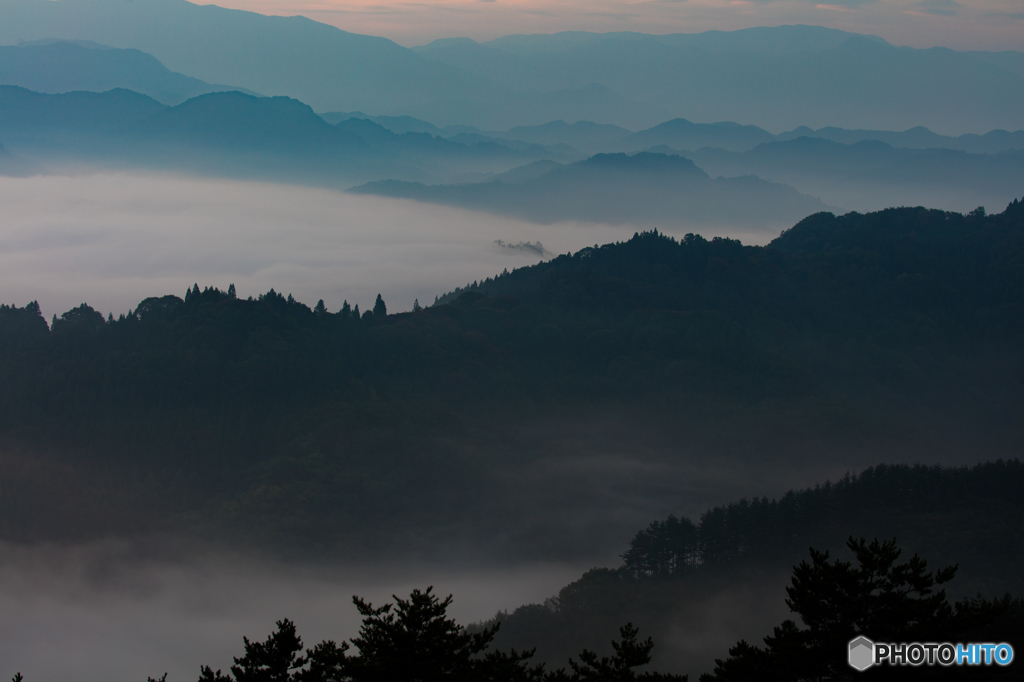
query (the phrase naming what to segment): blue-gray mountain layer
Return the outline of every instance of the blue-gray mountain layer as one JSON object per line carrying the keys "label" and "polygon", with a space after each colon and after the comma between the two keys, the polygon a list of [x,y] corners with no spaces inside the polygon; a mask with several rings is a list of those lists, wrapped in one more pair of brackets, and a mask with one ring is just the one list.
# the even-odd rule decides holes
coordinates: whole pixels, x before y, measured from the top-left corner
{"label": "blue-gray mountain layer", "polygon": [[168,70],[153,56],[134,49],[116,49],[85,41],[41,41],[37,44],[0,47],[0,84],[18,86],[41,93],[64,93],[74,91],[102,92],[118,88],[128,89],[148,96],[165,104],[175,105],[195,96],[212,92],[245,89],[212,84]]}
{"label": "blue-gray mountain layer", "polygon": [[479,44],[467,39],[437,41],[415,50],[424,57],[471,71],[508,87],[563,88],[584,83],[599,83],[624,96],[657,106],[693,121],[736,121],[781,131],[801,125],[903,130],[920,124],[947,134],[1024,128],[1024,72],[1020,53],[985,53],[896,47],[878,38],[811,26],[784,26],[727,32],[654,36],[634,33],[597,34],[570,32],[551,35],[510,36]]}
{"label": "blue-gray mountain layer", "polygon": [[640,153],[632,156],[621,154],[600,154],[583,161],[548,170],[541,166],[536,173],[525,173],[484,183],[433,186],[397,181],[374,182],[352,189],[356,193],[374,194],[477,209],[544,223],[575,220],[621,224],[645,224],[669,227],[704,225],[726,225],[740,227],[763,227],[786,223],[794,217],[825,209],[822,202],[784,185],[768,182],[752,176],[735,178],[712,178],[689,160],[675,155]]}
{"label": "blue-gray mountain layer", "polygon": [[332,126],[305,104],[287,97],[258,97],[235,91],[204,94],[170,108],[145,95],[121,89],[100,93],[82,92],[43,94],[12,86],[0,86],[0,129],[10,149],[55,166],[68,162],[116,168],[139,167],[343,187],[383,177],[438,182],[458,173],[503,171],[543,157],[546,149],[525,144],[519,150],[490,141],[463,143],[421,133],[396,134],[368,120],[350,119]]}
{"label": "blue-gray mountain layer", "polygon": [[353,34],[301,17],[273,17],[174,0],[126,3],[119,0],[0,0],[0,44],[48,38],[86,40],[150,53],[171,70],[211,83],[228,83],[268,95],[286,95],[308,103],[319,111],[362,111],[372,115],[410,115],[438,125],[466,124],[492,130],[564,120],[614,124],[636,130],[679,116],[692,121],[735,121],[779,132],[801,126],[900,130],[922,125],[944,134],[1024,129],[1024,71],[1017,53],[987,53],[894,47],[881,39],[817,27],[795,26],[661,36],[627,33],[511,36],[480,44],[464,39],[439,41],[412,51],[383,38]]}
{"label": "blue-gray mountain layer", "polygon": [[716,149],[704,149],[686,154],[711,175],[739,176],[752,174],[767,179],[788,184],[830,203],[862,211],[897,205],[929,205],[964,212],[981,205],[994,209],[1005,205],[1024,191],[1024,158],[1015,153],[975,154],[949,149],[917,149],[897,148],[880,141],[866,140],[849,145],[821,138],[801,137],[790,141],[765,143],[745,152],[737,153]]}

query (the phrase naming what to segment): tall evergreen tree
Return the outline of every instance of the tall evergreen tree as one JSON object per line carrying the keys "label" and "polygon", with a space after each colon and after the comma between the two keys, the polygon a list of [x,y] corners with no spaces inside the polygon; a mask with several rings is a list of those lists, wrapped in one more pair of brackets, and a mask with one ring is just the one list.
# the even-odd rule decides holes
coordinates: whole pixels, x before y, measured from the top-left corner
{"label": "tall evergreen tree", "polygon": [[934,641],[950,636],[954,613],[943,589],[936,588],[952,579],[958,567],[952,566],[933,572],[927,571],[927,562],[916,555],[904,563],[897,563],[901,553],[894,540],[868,542],[851,538],[846,542],[858,563],[829,559],[829,553],[811,549],[811,562],[803,561],[795,568],[786,603],[801,619],[806,627],[801,628],[793,620],[786,620],[764,639],[766,645],[763,649],[741,641],[729,650],[730,658],[716,661],[715,673],[701,676],[701,682],[752,682],[764,680],[815,681],[846,679],[851,674],[846,658],[847,643],[860,634],[874,640],[891,642]]}
{"label": "tall evergreen tree", "polygon": [[686,682],[687,676],[672,675],[650,672],[639,674],[632,669],[651,663],[651,650],[655,647],[653,641],[649,636],[646,640],[638,641],[639,631],[632,623],[628,623],[620,629],[621,640],[617,642],[613,641],[612,646],[615,653],[612,657],[599,657],[592,651],[584,649],[579,656],[580,662],[570,659],[570,666],[573,671],[572,682],[627,682],[635,680],[648,680],[652,682]]}
{"label": "tall evergreen tree", "polygon": [[413,590],[408,601],[395,597],[395,603],[376,607],[358,597],[352,599],[364,620],[358,636],[351,641],[359,654],[350,658],[346,668],[353,682],[384,682],[390,680],[432,680],[467,679],[480,662],[473,660],[488,648],[497,628],[488,628],[476,633],[470,633],[447,616],[447,609],[452,601],[452,595],[442,600],[428,587],[425,591]]}

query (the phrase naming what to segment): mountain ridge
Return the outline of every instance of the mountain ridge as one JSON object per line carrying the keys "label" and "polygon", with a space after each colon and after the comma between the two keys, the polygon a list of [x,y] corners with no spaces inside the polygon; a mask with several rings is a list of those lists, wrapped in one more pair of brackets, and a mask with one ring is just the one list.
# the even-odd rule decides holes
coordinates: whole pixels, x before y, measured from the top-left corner
{"label": "mountain ridge", "polygon": [[[303,17],[275,17],[176,0],[124,3],[111,0],[0,1],[0,43],[43,38],[84,40],[151,53],[169,69],[211,83],[231,83],[263,94],[289,96],[307,102],[319,111],[363,111],[375,115],[408,115],[431,120],[438,125],[467,124],[486,129],[541,124],[554,119],[591,120],[639,130],[674,117],[708,121],[732,120],[773,130],[788,130],[796,126],[901,129],[920,124],[944,133],[1024,128],[1024,78],[1013,55],[977,56],[963,51],[898,49],[876,38],[818,27],[794,26],[659,37],[642,34],[575,34],[507,37],[484,44],[458,40],[412,51],[386,39],[350,33]],[[552,40],[562,40],[558,50],[544,48]]]}
{"label": "mountain ridge", "polygon": [[687,225],[728,224],[738,227],[763,227],[785,222],[792,216],[826,208],[819,200],[799,193],[794,188],[751,177],[713,179],[689,159],[676,155],[642,152],[630,156],[623,153],[598,154],[584,160],[546,170],[539,175],[530,173],[514,182],[499,181],[435,186],[390,180],[368,183],[348,190],[355,193],[372,194],[459,206],[519,217],[542,223],[576,220],[613,223],[658,224],[675,228]]}
{"label": "mountain ridge", "polygon": [[44,94],[57,94],[75,91],[103,92],[119,88],[130,90],[149,96],[166,105],[177,105],[195,96],[212,92],[235,90],[251,94],[258,94],[243,88],[213,84],[170,71],[153,56],[136,49],[119,49],[97,44],[85,45],[71,41],[51,40],[16,46],[0,46],[0,84],[20,86]]}

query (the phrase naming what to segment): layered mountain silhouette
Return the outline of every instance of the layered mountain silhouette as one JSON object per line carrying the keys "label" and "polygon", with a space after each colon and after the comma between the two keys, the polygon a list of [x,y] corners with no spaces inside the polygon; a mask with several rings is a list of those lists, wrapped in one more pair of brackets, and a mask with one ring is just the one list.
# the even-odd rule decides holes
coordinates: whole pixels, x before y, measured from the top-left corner
{"label": "layered mountain silhouette", "polygon": [[351,118],[369,119],[396,133],[415,131],[453,139],[460,136],[473,135],[507,144],[515,141],[545,145],[549,147],[569,146],[586,155],[605,152],[634,152],[662,146],[681,151],[693,151],[707,147],[737,152],[746,151],[766,142],[793,140],[802,137],[820,138],[848,144],[864,141],[882,141],[891,146],[912,149],[945,148],[977,153],[997,153],[1024,149],[1024,130],[1015,131],[993,130],[982,135],[966,134],[954,137],[941,135],[921,126],[902,131],[858,130],[830,127],[814,130],[806,126],[775,135],[760,127],[727,121],[711,123],[695,123],[682,118],[673,119],[636,133],[619,126],[582,121],[570,124],[561,119],[534,126],[516,126],[504,131],[490,131],[464,125],[436,126],[429,122],[409,116],[370,116],[362,112],[331,112],[320,115],[327,121],[334,123]]}
{"label": "layered mountain silhouette", "polygon": [[60,94],[43,94],[15,86],[0,85],[0,128],[8,139],[37,139],[41,142],[53,141],[56,133],[75,134],[94,134],[105,131],[113,131],[126,124],[162,111],[166,106],[147,96],[128,90],[116,89],[101,93],[79,91]]}
{"label": "layered mountain silhouette", "polygon": [[944,49],[918,50],[893,46],[878,38],[811,26],[783,26],[736,31],[656,36],[632,33],[597,34],[569,32],[550,35],[510,36],[479,44],[467,39],[437,41],[416,49],[421,56],[452,66],[458,66],[508,87],[562,88],[578,82],[599,82],[626,97],[657,105],[692,120],[751,122],[769,129],[783,130],[802,125],[817,127],[831,125],[853,128],[904,129],[921,124],[938,130],[1021,129],[1024,98],[1024,74],[1019,67],[1020,53],[999,54],[960,52]]}
{"label": "layered mountain silhouette", "polygon": [[433,186],[392,180],[365,184],[350,191],[465,207],[508,215],[544,223],[573,220],[613,223],[635,223],[668,226],[701,225],[730,225],[746,227],[773,226],[825,208],[822,202],[786,186],[765,181],[755,177],[713,178],[688,160],[679,156],[645,152],[630,156],[623,154],[600,154],[580,162],[552,168],[536,164],[499,177],[491,182]]}
{"label": "layered mountain silhouette", "polygon": [[587,118],[588,112],[652,124],[669,116],[669,112],[624,97],[601,84],[583,84],[553,90],[513,91],[464,70],[427,60],[387,39],[349,33],[302,17],[272,17],[210,5],[200,6],[181,0],[152,0],[142,3],[125,3],[112,0],[60,0],[49,6],[30,0],[6,0],[0,4],[0,44],[39,39],[87,40],[115,47],[137,49],[151,54],[170,69],[211,83],[229,83],[268,95],[284,95],[302,100],[320,111],[360,110],[378,114],[410,114],[451,123],[469,122],[508,126],[526,122],[538,123],[557,118]]}
{"label": "layered mountain silhouette", "polygon": [[506,131],[499,137],[548,145],[567,144],[583,152],[591,154],[609,150],[621,140],[630,136],[631,131],[622,127],[609,124],[600,124],[590,121],[580,121],[570,124],[562,120],[558,120],[536,126],[517,126]]}
{"label": "layered mountain silhouette", "polygon": [[831,126],[855,129],[904,130],[920,124],[941,132],[1024,128],[1024,69],[1019,53],[987,53],[897,48],[878,38],[811,26],[794,26],[659,36],[629,33],[511,36],[484,43],[454,38],[409,50],[383,38],[352,34],[302,17],[275,17],[176,0],[128,3],[112,0],[0,1],[0,43],[45,39],[85,40],[150,53],[170,70],[210,83],[227,83],[264,94],[294,97],[321,111],[363,111],[372,115],[413,116],[442,127],[459,123],[493,131],[557,120],[609,123],[637,130],[680,116],[693,121],[735,121],[771,130]]}
{"label": "layered mountain silhouette", "polygon": [[763,129],[752,125],[743,126],[733,122],[723,122],[708,124],[693,123],[685,119],[679,118],[658,125],[652,128],[632,134],[611,143],[609,147],[621,151],[633,151],[659,145],[665,145],[673,149],[692,150],[708,147],[723,149],[731,151],[745,151],[765,142],[774,140],[775,136]]}
{"label": "layered mountain silhouette", "polygon": [[880,141],[895,147],[915,149],[941,148],[959,150],[974,153],[995,153],[1016,149],[1024,149],[1024,129],[1011,132],[1003,130],[993,130],[982,135],[974,134],[965,134],[954,137],[937,134],[920,125],[902,132],[871,130],[851,130],[833,127],[828,127],[815,130],[803,126],[779,135],[775,138],[781,142],[802,137],[816,137],[846,144],[852,144],[864,141]]}
{"label": "layered mountain silhouette", "polygon": [[217,149],[258,150],[269,153],[309,154],[313,153],[324,154],[365,152],[370,146],[359,136],[327,123],[307,105],[287,97],[260,98],[236,92],[201,95],[175,107],[170,107],[125,126],[124,132],[132,137]]}
{"label": "layered mountain silhouette", "polygon": [[134,49],[117,49],[85,41],[69,41],[43,40],[34,44],[0,47],[0,84],[20,86],[41,93],[64,93],[74,91],[102,92],[118,88],[128,89],[148,96],[164,104],[174,105],[201,94],[230,90],[238,90],[255,94],[240,88],[212,84],[168,70],[153,56]]}
{"label": "layered mountain silhouette", "polygon": [[14,86],[0,86],[0,128],[9,142],[21,149],[49,160],[150,167],[346,187],[374,178],[391,177],[438,182],[458,173],[500,171],[540,158],[547,152],[544,148],[524,145],[514,148],[488,140],[464,143],[422,133],[396,133],[366,119],[347,119],[333,126],[302,102],[286,97],[258,97],[235,91],[207,93],[170,108],[145,95],[121,89],[101,93],[79,92],[45,95]]}
{"label": "layered mountain silhouette", "polygon": [[[989,155],[939,148],[900,148],[872,139],[848,145],[818,136],[781,140],[760,128],[732,123],[699,124],[678,118],[636,133],[612,125],[561,121],[494,132],[466,126],[438,127],[410,116],[360,118],[344,114],[318,116],[309,105],[288,97],[259,97],[236,91],[206,93],[171,107],[143,94],[124,89],[46,94],[15,86],[0,86],[0,130],[9,149],[28,163],[20,166],[23,175],[34,157],[43,164],[68,161],[112,167],[145,167],[304,183],[342,188],[387,179],[415,184],[382,183],[360,190],[495,211],[544,221],[576,219],[667,224],[734,222],[775,225],[821,207],[792,189],[845,209],[870,210],[891,205],[933,205],[956,211],[1004,204],[1024,187],[1024,157],[1010,149]],[[724,176],[730,180],[703,178],[709,193],[690,196],[664,179],[682,171],[681,161],[659,166],[652,158],[681,153],[712,177]],[[940,137],[923,128],[897,133],[832,128],[824,132],[834,137],[874,135],[923,143]],[[947,138],[995,148],[1018,143],[1024,132],[994,131],[986,135]],[[599,147],[633,151],[639,145],[655,155],[604,154],[587,160],[585,149]],[[735,204],[750,193],[764,193],[766,203]],[[552,189],[567,181],[564,198]],[[591,186],[580,173],[597,173]],[[623,180],[620,188],[606,171]]]}
{"label": "layered mountain silhouette", "polygon": [[883,142],[870,140],[848,145],[821,138],[802,137],[793,140],[767,143],[740,153],[705,148],[687,155],[711,175],[737,176],[750,174],[791,185],[831,203],[866,210],[894,205],[932,205],[950,210],[967,211],[980,204],[990,207],[1002,206],[1019,194],[1024,186],[1024,159],[1015,154],[971,154],[963,151],[946,149],[910,149],[893,147]]}

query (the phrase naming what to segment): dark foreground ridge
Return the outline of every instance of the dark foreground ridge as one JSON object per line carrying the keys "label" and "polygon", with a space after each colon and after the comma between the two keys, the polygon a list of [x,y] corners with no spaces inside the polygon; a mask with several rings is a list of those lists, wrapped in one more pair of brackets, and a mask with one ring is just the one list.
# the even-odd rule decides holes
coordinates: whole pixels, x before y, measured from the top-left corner
{"label": "dark foreground ridge", "polygon": [[[599,535],[614,548],[641,522],[675,507],[673,489],[613,509],[593,491],[623,479],[611,470],[580,486],[579,467],[639,453],[663,467],[710,461],[766,483],[800,468],[859,469],[880,461],[968,462],[1018,456],[1024,421],[1024,205],[1016,201],[1001,215],[957,214],[914,207],[842,216],[815,213],[763,248],[689,235],[678,241],[653,231],[471,284],[418,311],[390,316],[382,299],[369,311],[313,309],[273,291],[248,300],[212,287],[143,301],[127,315],[105,317],[84,303],[47,324],[36,305],[0,307],[0,465],[16,484],[0,514],[0,537],[26,540],[162,530],[328,555],[386,547],[434,547],[437,533],[548,553],[590,551]],[[561,508],[594,512],[593,535],[557,526]]]}

